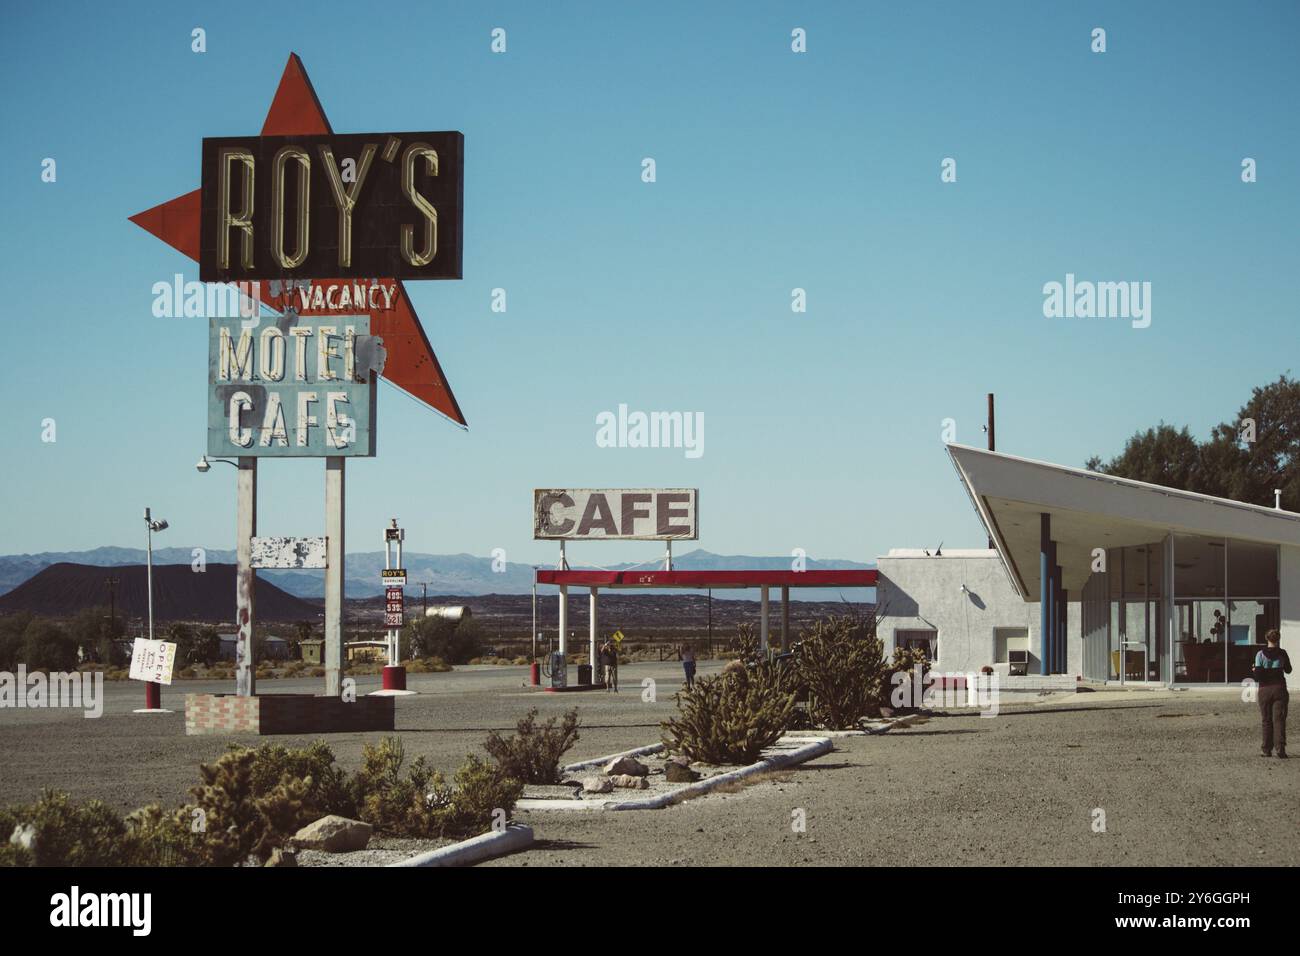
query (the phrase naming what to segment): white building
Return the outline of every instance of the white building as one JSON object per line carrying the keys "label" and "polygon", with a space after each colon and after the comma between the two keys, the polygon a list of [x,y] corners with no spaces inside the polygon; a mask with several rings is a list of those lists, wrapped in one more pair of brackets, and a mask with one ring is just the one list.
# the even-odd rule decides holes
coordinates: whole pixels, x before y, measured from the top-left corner
{"label": "white building", "polygon": [[[877,558],[877,592],[878,632],[888,653],[899,647],[922,645],[937,671],[956,673],[978,673],[985,666],[991,666],[1003,677],[1009,676],[1013,651],[1028,651],[1028,674],[1041,674],[1038,602],[1026,602],[1012,586],[996,550],[946,550],[933,554],[917,549],[892,549],[887,556]],[[1078,639],[1078,607],[1072,606],[1071,674],[1077,675],[1082,644]]]}
{"label": "white building", "polygon": [[878,600],[886,649],[919,641],[931,646],[939,671],[970,672],[989,664],[1006,674],[1011,650],[1028,649],[1030,676],[1186,686],[1236,684],[1246,678],[1267,630],[1279,628],[1283,649],[1300,661],[1300,514],[1168,488],[964,446],[950,445],[947,452],[996,551],[896,552],[879,559]]}

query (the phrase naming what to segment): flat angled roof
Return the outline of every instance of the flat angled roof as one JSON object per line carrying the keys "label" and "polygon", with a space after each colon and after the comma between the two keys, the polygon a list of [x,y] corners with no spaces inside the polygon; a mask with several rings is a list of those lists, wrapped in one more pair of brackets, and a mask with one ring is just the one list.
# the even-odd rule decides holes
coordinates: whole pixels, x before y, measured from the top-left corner
{"label": "flat angled roof", "polygon": [[1300,546],[1300,514],[1171,488],[951,443],[946,450],[988,533],[994,540],[1012,583],[1025,600],[1036,600],[1039,592],[1039,514],[1048,513],[1066,588],[1077,591],[1088,580],[1093,549],[1155,543],[1171,532],[1271,544]]}
{"label": "flat angled roof", "polygon": [[537,569],[536,583],[585,587],[626,588],[677,588],[710,589],[769,587],[876,587],[877,571],[873,569],[824,569],[797,571],[782,569],[728,570],[628,570],[616,571]]}

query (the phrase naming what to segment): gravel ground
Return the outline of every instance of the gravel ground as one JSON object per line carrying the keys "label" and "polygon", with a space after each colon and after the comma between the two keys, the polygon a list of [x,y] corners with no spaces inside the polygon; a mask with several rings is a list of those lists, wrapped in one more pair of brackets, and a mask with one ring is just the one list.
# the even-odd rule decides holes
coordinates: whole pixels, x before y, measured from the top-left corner
{"label": "gravel ground", "polygon": [[449,840],[429,840],[373,836],[365,849],[346,853],[331,853],[319,850],[299,850],[295,856],[299,867],[385,866],[402,861],[416,855],[451,845],[457,841]]}
{"label": "gravel ground", "polygon": [[[1258,758],[1258,712],[1232,692],[1119,691],[1062,696],[1005,708],[997,718],[950,714],[880,736],[837,738],[835,752],[734,791],[703,796],[665,810],[577,813],[536,811],[518,814],[537,831],[535,849],[483,865],[967,865],[971,864],[1202,865],[1294,864],[1300,861],[1294,838],[1300,827],[1300,762]],[[183,715],[133,715],[144,692],[135,682],[107,684],[105,716],[89,721],[73,710],[0,710],[0,803],[32,800],[45,785],[66,789],[79,799],[98,797],[126,811],[151,801],[178,804],[197,779],[197,763],[220,755],[226,740],[183,735]],[[622,667],[623,693],[548,694],[525,688],[526,668],[466,667],[447,674],[411,675],[409,685],[421,695],[397,700],[397,725],[410,757],[423,754],[442,771],[451,772],[467,752],[478,752],[489,728],[506,731],[532,705],[543,718],[575,705],[582,711],[582,737],[565,762],[588,759],[658,741],[658,722],[676,711],[671,695],[682,685],[679,665],[647,663]],[[362,745],[381,734],[342,734],[327,738],[347,770],[359,766]],[[230,686],[181,682],[164,690],[164,705],[181,706],[183,690],[228,691]],[[273,682],[262,689],[284,692],[319,690],[318,679]],[[641,680],[656,680],[657,703],[642,701]],[[248,742],[308,743],[311,737],[244,738]],[[804,811],[806,833],[791,832],[793,811]],[[1094,809],[1105,810],[1105,833],[1093,832]],[[378,678],[360,678],[359,691],[378,688]],[[719,665],[701,661],[705,674]]]}
{"label": "gravel ground", "polygon": [[[233,682],[179,681],[163,689],[163,706],[176,710],[173,714],[136,715],[130,711],[143,705],[144,690],[139,682],[105,682],[105,708],[100,719],[85,719],[79,710],[0,709],[0,804],[31,801],[47,786],[67,790],[77,799],[99,798],[126,812],[155,800],[171,806],[187,799],[187,790],[198,782],[197,764],[217,758],[232,739],[254,746],[272,741],[290,746],[306,745],[314,736],[185,737],[183,708],[185,692],[232,692]],[[659,741],[659,722],[677,712],[672,695],[683,685],[680,663],[626,664],[620,668],[621,693],[598,691],[554,694],[526,687],[527,667],[459,666],[450,673],[408,675],[408,687],[420,694],[396,700],[396,724],[409,760],[421,754],[448,777],[470,752],[483,755],[482,743],[490,729],[509,732],[530,707],[538,707],[541,720],[578,706],[582,723],[579,740],[564,761],[580,761]],[[325,735],[341,765],[350,772],[360,767],[362,747],[385,736],[379,732]],[[264,693],[321,692],[322,678],[261,681],[258,689]],[[380,689],[380,677],[357,677],[358,694]],[[656,703],[642,700],[642,680],[654,679]],[[721,662],[699,662],[703,675],[721,669]]]}
{"label": "gravel ground", "polygon": [[[519,815],[538,832],[535,849],[482,865],[895,865],[1295,865],[1300,859],[1294,836],[1300,828],[1300,761],[1263,760],[1258,756],[1257,709],[1231,693],[1130,691],[1059,696],[1042,703],[1005,707],[999,717],[943,716],[880,736],[839,738],[834,752],[736,792],[707,795],[664,810],[590,814],[539,811]],[[803,809],[807,832],[792,833],[792,812]],[[1093,811],[1105,810],[1105,833],[1093,832]]]}

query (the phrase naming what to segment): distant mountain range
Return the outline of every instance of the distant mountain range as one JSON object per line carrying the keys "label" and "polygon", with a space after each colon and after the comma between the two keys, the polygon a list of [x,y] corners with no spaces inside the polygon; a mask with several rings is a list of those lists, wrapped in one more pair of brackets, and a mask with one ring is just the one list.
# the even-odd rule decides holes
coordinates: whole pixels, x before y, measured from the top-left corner
{"label": "distant mountain range", "polygon": [[[147,569],[139,565],[114,566],[108,574],[103,566],[60,562],[47,567],[0,597],[0,613],[21,611],[68,616],[90,607],[109,606],[109,596],[105,581],[110,575],[115,581],[115,612],[123,619],[144,619],[147,614]],[[194,573],[188,565],[154,565],[154,614],[157,621],[178,620],[220,621],[234,619],[235,567],[230,564],[208,564],[203,574]],[[321,608],[283,591],[268,581],[258,580],[254,596],[257,620],[283,622],[317,619]]]}
{"label": "distant mountain range", "polygon": [[[493,559],[466,554],[440,555],[407,551],[403,556],[408,574],[407,596],[421,594],[420,583],[426,583],[428,595],[470,596],[492,594],[522,594],[530,592],[533,580],[533,565],[507,562],[501,571],[493,571]],[[61,552],[0,556],[0,596],[14,590],[50,566],[62,563],[101,567],[142,566],[147,558],[144,549],[102,547],[87,551]],[[674,557],[674,567],[683,570],[766,569],[790,568],[790,558],[716,554],[699,549]],[[346,597],[363,598],[381,594],[380,571],[384,565],[383,551],[347,554],[345,572]],[[305,599],[324,597],[323,570],[259,570],[258,578],[291,595]],[[155,570],[163,566],[192,565],[193,549],[172,547],[154,550]],[[839,590],[810,588],[792,591],[791,598],[813,601],[833,601],[839,598]],[[807,560],[807,569],[865,569],[875,564],[838,560]],[[233,550],[207,550],[204,556],[209,571],[217,565],[232,566],[236,558]],[[611,570],[652,566],[644,563],[610,565]],[[108,601],[100,580],[103,604]]]}

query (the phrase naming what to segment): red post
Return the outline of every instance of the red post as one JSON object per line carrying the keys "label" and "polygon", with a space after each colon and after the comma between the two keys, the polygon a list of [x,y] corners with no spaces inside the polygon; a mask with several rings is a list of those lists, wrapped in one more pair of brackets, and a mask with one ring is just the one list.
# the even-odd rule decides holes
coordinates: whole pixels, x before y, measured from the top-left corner
{"label": "red post", "polygon": [[531,686],[540,686],[541,681],[540,664],[538,661],[532,661],[530,669],[530,682]]}
{"label": "red post", "polygon": [[154,682],[145,682],[146,697],[145,708],[152,710],[161,710],[161,684]]}
{"label": "red post", "polygon": [[382,686],[384,690],[406,690],[406,670],[404,666],[390,666],[383,667],[382,682]]}

